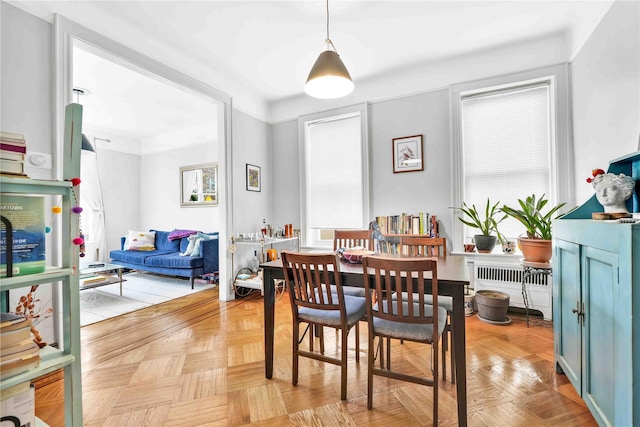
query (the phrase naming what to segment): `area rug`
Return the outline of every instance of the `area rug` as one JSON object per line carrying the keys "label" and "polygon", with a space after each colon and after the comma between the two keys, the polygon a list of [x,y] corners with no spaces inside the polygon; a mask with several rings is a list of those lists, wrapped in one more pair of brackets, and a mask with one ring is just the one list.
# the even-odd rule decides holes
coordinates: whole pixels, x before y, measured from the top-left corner
{"label": "area rug", "polygon": [[119,284],[113,284],[91,289],[81,290],[80,295],[80,317],[81,327],[90,324],[147,307],[207,289],[214,287],[214,284],[195,284],[195,289],[191,289],[190,280],[174,277],[157,275],[148,273],[132,272],[123,275],[122,297],[121,297]]}

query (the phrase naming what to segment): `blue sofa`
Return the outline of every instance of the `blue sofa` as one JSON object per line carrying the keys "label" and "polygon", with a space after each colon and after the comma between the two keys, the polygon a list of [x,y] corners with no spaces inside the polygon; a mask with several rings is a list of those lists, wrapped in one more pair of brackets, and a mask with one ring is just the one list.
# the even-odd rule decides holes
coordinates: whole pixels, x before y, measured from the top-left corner
{"label": "blue sofa", "polygon": [[111,263],[135,270],[151,272],[160,274],[190,278],[192,290],[194,286],[194,279],[207,273],[219,272],[219,256],[218,233],[202,233],[214,237],[209,240],[200,241],[200,251],[199,256],[180,256],[180,253],[184,253],[189,243],[188,237],[172,240],[168,239],[170,231],[150,230],[155,232],[155,250],[149,251],[136,251],[124,250],[125,237],[121,237],[121,249],[110,251]]}

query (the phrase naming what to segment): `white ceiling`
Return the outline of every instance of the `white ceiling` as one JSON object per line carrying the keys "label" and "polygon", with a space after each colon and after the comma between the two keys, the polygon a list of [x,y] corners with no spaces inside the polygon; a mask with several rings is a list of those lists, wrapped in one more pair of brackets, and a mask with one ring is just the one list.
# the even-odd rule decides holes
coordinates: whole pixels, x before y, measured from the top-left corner
{"label": "white ceiling", "polygon": [[[312,0],[286,1],[61,1],[21,1],[8,2],[45,19],[52,20],[53,13],[58,13],[93,30],[235,97],[247,92],[262,102],[272,103],[303,96],[303,86],[310,68],[323,47],[326,29],[324,1]],[[611,5],[612,0],[586,1],[575,0],[447,1],[375,1],[331,0],[329,4],[331,21],[330,36],[352,76],[357,90],[359,81],[372,81],[410,68],[478,51],[493,49],[553,35],[562,37],[566,44],[566,61],[571,60]]]}

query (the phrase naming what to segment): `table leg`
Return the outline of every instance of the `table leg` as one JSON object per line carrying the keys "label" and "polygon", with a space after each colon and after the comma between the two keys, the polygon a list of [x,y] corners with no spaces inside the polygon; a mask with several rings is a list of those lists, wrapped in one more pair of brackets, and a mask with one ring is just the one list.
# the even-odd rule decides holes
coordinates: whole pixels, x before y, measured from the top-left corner
{"label": "table leg", "polygon": [[458,426],[467,426],[467,404],[466,381],[466,357],[465,344],[466,340],[465,327],[464,304],[464,288],[461,286],[456,286],[452,289],[453,301],[453,320],[452,324],[453,334],[453,349],[455,356],[455,371],[458,411]]}
{"label": "table leg", "polygon": [[264,326],[265,358],[265,375],[267,379],[271,379],[273,374],[274,343],[275,297],[273,276],[270,269],[266,268],[263,270],[264,308]]}
{"label": "table leg", "polygon": [[120,295],[121,297],[123,293],[122,292],[123,281],[122,276],[122,268],[118,268],[117,270],[119,283],[120,289]]}

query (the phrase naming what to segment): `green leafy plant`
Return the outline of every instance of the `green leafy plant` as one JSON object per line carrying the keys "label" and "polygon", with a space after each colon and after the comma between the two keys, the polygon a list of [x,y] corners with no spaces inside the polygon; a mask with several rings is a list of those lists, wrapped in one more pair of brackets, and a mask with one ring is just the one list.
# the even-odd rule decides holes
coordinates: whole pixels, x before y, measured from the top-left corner
{"label": "green leafy plant", "polygon": [[479,229],[483,236],[490,236],[494,230],[499,236],[501,235],[498,231],[498,224],[508,217],[506,215],[499,217],[501,211],[499,207],[500,201],[492,205],[488,197],[483,217],[474,204],[468,206],[464,201],[462,207],[454,208],[465,214],[467,218],[459,217],[459,220],[468,226]]}
{"label": "green leafy plant", "polygon": [[544,194],[538,199],[534,193],[524,200],[518,199],[520,209],[515,208],[504,205],[500,211],[522,223],[525,227],[528,239],[536,239],[551,240],[552,236],[551,230],[552,226],[552,220],[556,218],[553,215],[567,203],[561,203],[551,208],[544,214],[542,212],[543,208],[549,203],[548,199],[546,199]]}

